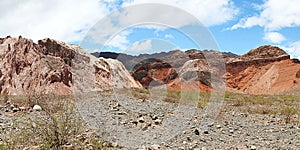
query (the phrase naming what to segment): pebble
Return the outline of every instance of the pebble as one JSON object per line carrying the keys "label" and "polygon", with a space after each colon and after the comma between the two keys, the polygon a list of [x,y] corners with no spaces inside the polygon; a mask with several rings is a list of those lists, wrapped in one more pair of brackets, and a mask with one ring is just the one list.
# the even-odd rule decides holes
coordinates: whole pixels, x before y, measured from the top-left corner
{"label": "pebble", "polygon": [[160,148],[160,146],[156,144],[155,144],[151,146],[151,150],[159,150]]}
{"label": "pebble", "polygon": [[257,150],[257,147],[253,145],[251,147],[250,145],[250,150]]}
{"label": "pebble", "polygon": [[145,121],[144,117],[140,117],[138,120],[138,122],[142,123],[146,122]]}
{"label": "pebble", "polygon": [[21,106],[21,107],[18,108],[22,111],[26,110],[26,107]]}
{"label": "pebble", "polygon": [[199,135],[200,134],[198,129],[195,129],[194,133],[197,135]]}
{"label": "pebble", "polygon": [[153,122],[157,125],[158,125],[162,123],[163,122],[159,119],[157,119]]}
{"label": "pebble", "polygon": [[209,131],[208,130],[204,130],[203,134],[204,133],[205,134],[209,134]]}
{"label": "pebble", "polygon": [[12,110],[13,112],[17,112],[21,110],[18,108],[13,108]]}
{"label": "pebble", "polygon": [[38,105],[34,105],[33,110],[37,111],[41,111],[42,109],[42,107]]}

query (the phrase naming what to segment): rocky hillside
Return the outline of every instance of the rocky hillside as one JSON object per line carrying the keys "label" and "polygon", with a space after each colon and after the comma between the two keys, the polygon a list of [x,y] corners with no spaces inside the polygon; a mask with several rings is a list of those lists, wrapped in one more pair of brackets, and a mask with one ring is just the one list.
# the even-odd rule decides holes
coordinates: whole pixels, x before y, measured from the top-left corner
{"label": "rocky hillside", "polygon": [[[165,84],[172,89],[180,89],[186,85],[194,86],[203,91],[210,91],[222,87],[222,82],[226,82],[227,90],[231,91],[255,94],[269,94],[281,92],[288,90],[299,84],[300,68],[299,61],[295,60],[291,60],[289,55],[283,50],[274,46],[266,45],[251,50],[246,54],[239,56],[229,52],[228,53],[205,50],[203,51],[193,49],[184,52],[179,50],[171,51],[167,53],[158,53],[151,55],[147,54],[143,55],[135,56],[113,53],[114,58],[119,60],[125,64],[132,72],[133,77],[145,87],[148,87],[151,82],[156,83]],[[98,56],[108,57],[113,56],[109,53],[103,52],[105,53],[98,53]],[[151,62],[150,60],[156,60]]]}
{"label": "rocky hillside", "polygon": [[[104,59],[98,59],[89,54],[79,47],[74,45],[70,45],[50,39],[39,40],[37,44],[30,40],[22,37],[14,38],[9,36],[5,38],[0,38],[0,90],[1,94],[17,95],[30,94],[44,94],[48,93],[65,94],[71,94],[75,90],[81,91],[86,90],[108,90],[115,87],[140,87],[142,86],[133,79],[123,65],[118,60]],[[114,82],[114,79],[119,79],[118,82]]]}
{"label": "rocky hillside", "polygon": [[227,85],[229,90],[231,90],[254,94],[270,94],[274,93],[283,92],[290,89],[299,84],[299,76],[297,76],[300,69],[300,64],[294,62],[286,52],[281,49],[277,47],[271,46],[262,46],[257,48],[253,49],[244,55],[235,58],[231,60],[226,63],[226,79]]}

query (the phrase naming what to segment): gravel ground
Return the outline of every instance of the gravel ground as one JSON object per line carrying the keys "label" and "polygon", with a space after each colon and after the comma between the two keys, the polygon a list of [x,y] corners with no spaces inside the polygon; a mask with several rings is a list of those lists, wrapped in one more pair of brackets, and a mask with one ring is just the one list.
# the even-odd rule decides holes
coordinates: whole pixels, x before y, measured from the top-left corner
{"label": "gravel ground", "polygon": [[[169,103],[155,99],[145,100],[133,97],[129,94],[120,93],[109,96],[105,96],[94,93],[90,93],[85,95],[77,96],[77,107],[81,115],[88,125],[87,129],[91,130],[102,137],[113,145],[114,149],[119,149],[116,147],[123,147],[123,149],[205,149],[299,149],[300,145],[300,130],[299,117],[296,115],[292,117],[295,122],[285,125],[283,116],[275,115],[270,115],[241,113],[238,108],[224,103],[221,108],[217,107],[210,107],[202,109],[189,105],[184,105]],[[3,131],[10,127],[13,119],[20,116],[3,106],[1,106],[0,113],[0,129]],[[24,113],[24,115],[33,115],[37,113],[32,111],[28,113]],[[216,103],[211,104],[216,106]],[[217,109],[212,111],[211,109]]]}

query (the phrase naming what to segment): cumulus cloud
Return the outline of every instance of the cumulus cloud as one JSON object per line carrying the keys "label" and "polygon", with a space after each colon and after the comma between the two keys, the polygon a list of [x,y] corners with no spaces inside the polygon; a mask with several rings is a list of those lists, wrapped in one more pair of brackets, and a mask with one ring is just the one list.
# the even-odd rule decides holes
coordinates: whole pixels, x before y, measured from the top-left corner
{"label": "cumulus cloud", "polygon": [[259,7],[261,10],[260,14],[253,16],[241,19],[238,23],[232,26],[231,29],[245,28],[249,28],[255,26],[259,26],[263,27],[266,31],[277,31],[283,28],[287,27],[291,27],[300,26],[300,11],[299,7],[300,5],[300,1],[298,0],[265,0],[263,4]]}
{"label": "cumulus cloud", "polygon": [[10,35],[15,36],[22,35],[31,39],[36,40],[48,37],[69,42],[78,41],[82,39],[85,35],[88,29],[96,23],[100,19],[104,16],[110,12],[105,5],[101,3],[97,0],[88,0],[84,1],[80,0],[53,0],[49,1],[31,0],[22,1],[18,0],[8,0],[6,1],[0,1],[0,36],[5,36]]}
{"label": "cumulus cloud", "polygon": [[[203,24],[207,26],[211,26],[221,24],[231,20],[238,14],[238,10],[239,9],[235,8],[234,3],[230,0],[213,0],[215,1],[207,0],[196,1],[194,0],[163,0],[165,1],[157,0],[128,0],[123,3],[123,6],[130,6],[138,4],[156,3],[168,5],[182,9],[188,13],[189,13],[194,16]],[[175,16],[170,13],[177,13],[179,12],[175,10],[174,12],[168,12],[171,14],[164,14],[164,10],[154,9],[156,10],[142,11],[136,14],[138,19],[138,15],[143,15],[139,13],[146,13],[151,12],[152,15],[148,17],[166,17],[163,19],[172,20],[178,20],[183,22],[180,22],[179,26],[182,26],[191,23],[190,20],[186,20],[188,19],[183,17],[185,16],[180,16],[180,15],[175,18],[171,18],[167,16]]]}
{"label": "cumulus cloud", "polygon": [[[88,0],[84,1],[80,0],[53,0],[49,1],[31,0],[24,1],[16,0],[10,0],[8,1],[0,1],[0,36],[3,37],[8,35],[15,36],[21,35],[31,39],[36,40],[48,37],[67,42],[79,42],[86,37],[88,31],[98,22],[114,10],[124,10],[125,12],[113,17],[109,20],[103,21],[99,24],[99,28],[95,27],[93,31],[88,33],[89,39],[104,45],[113,37],[116,39],[111,40],[109,46],[123,48],[129,45],[131,41],[127,37],[130,33],[115,35],[121,32],[119,27],[126,27],[132,23],[145,23],[145,19],[150,21],[139,27],[150,28],[161,30],[171,27],[179,28],[188,25],[193,24],[196,20],[192,17],[187,17],[186,14],[178,13],[178,8],[185,10],[189,14],[195,17],[206,26],[218,25],[226,22],[234,18],[238,11],[231,0],[203,0],[199,1],[191,0],[167,0],[163,1],[159,0],[126,0],[122,1],[116,0]],[[151,7],[141,7],[133,10],[119,9],[137,4],[147,4],[149,3],[163,4],[177,7],[166,12],[162,9],[158,9]],[[152,22],[163,22],[160,24],[156,24]],[[172,22],[169,27],[168,22]]]}
{"label": "cumulus cloud", "polygon": [[133,45],[126,50],[133,52],[138,52],[147,51],[152,49],[152,40],[147,40],[145,41],[137,41],[132,44]]}
{"label": "cumulus cloud", "polygon": [[286,46],[279,46],[282,47],[284,49],[290,54],[292,58],[296,58],[300,59],[300,41],[295,41],[297,42],[293,42],[289,44]]}
{"label": "cumulus cloud", "polygon": [[112,48],[117,48],[123,50],[124,50],[128,47],[129,39],[128,41],[127,37],[131,32],[126,30],[124,31],[123,31],[120,33],[115,35],[115,37],[112,37],[111,41],[110,41],[105,45]]}
{"label": "cumulus cloud", "polygon": [[285,38],[282,34],[281,34],[277,32],[268,32],[266,33],[265,34],[264,39],[270,42],[274,43],[279,44],[286,39]]}

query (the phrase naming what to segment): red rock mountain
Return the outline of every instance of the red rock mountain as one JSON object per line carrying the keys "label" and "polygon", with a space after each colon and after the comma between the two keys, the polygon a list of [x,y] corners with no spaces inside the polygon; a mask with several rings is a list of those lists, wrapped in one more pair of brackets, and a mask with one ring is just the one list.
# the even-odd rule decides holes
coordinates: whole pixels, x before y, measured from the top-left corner
{"label": "red rock mountain", "polygon": [[228,90],[238,91],[246,93],[255,94],[274,94],[286,91],[294,87],[295,86],[299,85],[300,78],[297,75],[300,69],[300,64],[293,61],[287,53],[281,49],[277,47],[271,46],[263,46],[253,49],[246,54],[232,59],[226,63],[226,79]]}
{"label": "red rock mountain", "polygon": [[[108,90],[114,88],[142,87],[141,85],[134,80],[122,64],[122,63],[116,60],[99,58],[98,59],[89,54],[79,47],[74,45],[70,45],[50,39],[39,40],[37,44],[31,40],[21,37],[15,38],[9,37],[4,38],[0,38],[0,90],[1,94],[17,95],[32,94],[45,94],[49,93],[64,94],[70,94],[76,91],[83,92],[87,92],[91,90]],[[114,82],[114,79],[118,79],[118,82]]]}
{"label": "red rock mountain", "polygon": [[[194,89],[196,88],[202,91],[211,91],[223,85],[222,82],[226,82],[227,90],[230,91],[254,94],[274,94],[286,91],[300,85],[300,66],[299,61],[291,60],[289,55],[283,50],[277,47],[267,45],[256,48],[241,56],[234,55],[230,53],[222,53],[214,51],[209,51],[189,50],[185,52],[175,51],[164,53],[162,57],[148,60],[156,60],[154,61],[142,61],[135,66],[132,72],[133,77],[140,82],[144,87],[148,87],[154,81],[161,84],[166,84],[169,89],[175,89],[179,90],[187,86]],[[162,56],[159,54],[155,54],[152,56]],[[151,58],[149,54],[147,58]]]}
{"label": "red rock mountain", "polygon": [[[143,55],[135,56],[113,53],[107,53],[104,57],[96,58],[77,46],[50,39],[46,39],[40,40],[36,43],[21,36],[17,38],[8,37],[4,38],[0,38],[0,90],[1,94],[17,95],[30,94],[44,94],[48,93],[65,94],[71,94],[75,92],[82,92],[110,90],[116,88],[127,88],[134,87],[139,88],[153,86],[166,85],[170,89],[178,90],[185,89],[194,89],[202,91],[210,91],[217,90],[221,87],[226,84],[226,90],[231,91],[254,94],[273,94],[288,91],[295,89],[300,86],[300,65],[299,61],[291,60],[289,55],[280,48],[272,46],[263,46],[256,48],[241,56],[238,56],[231,53],[222,53],[214,51],[209,51],[189,50],[185,52],[177,50],[166,53],[147,54]],[[114,59],[110,59],[111,54]],[[127,70],[131,70],[130,74]]]}

